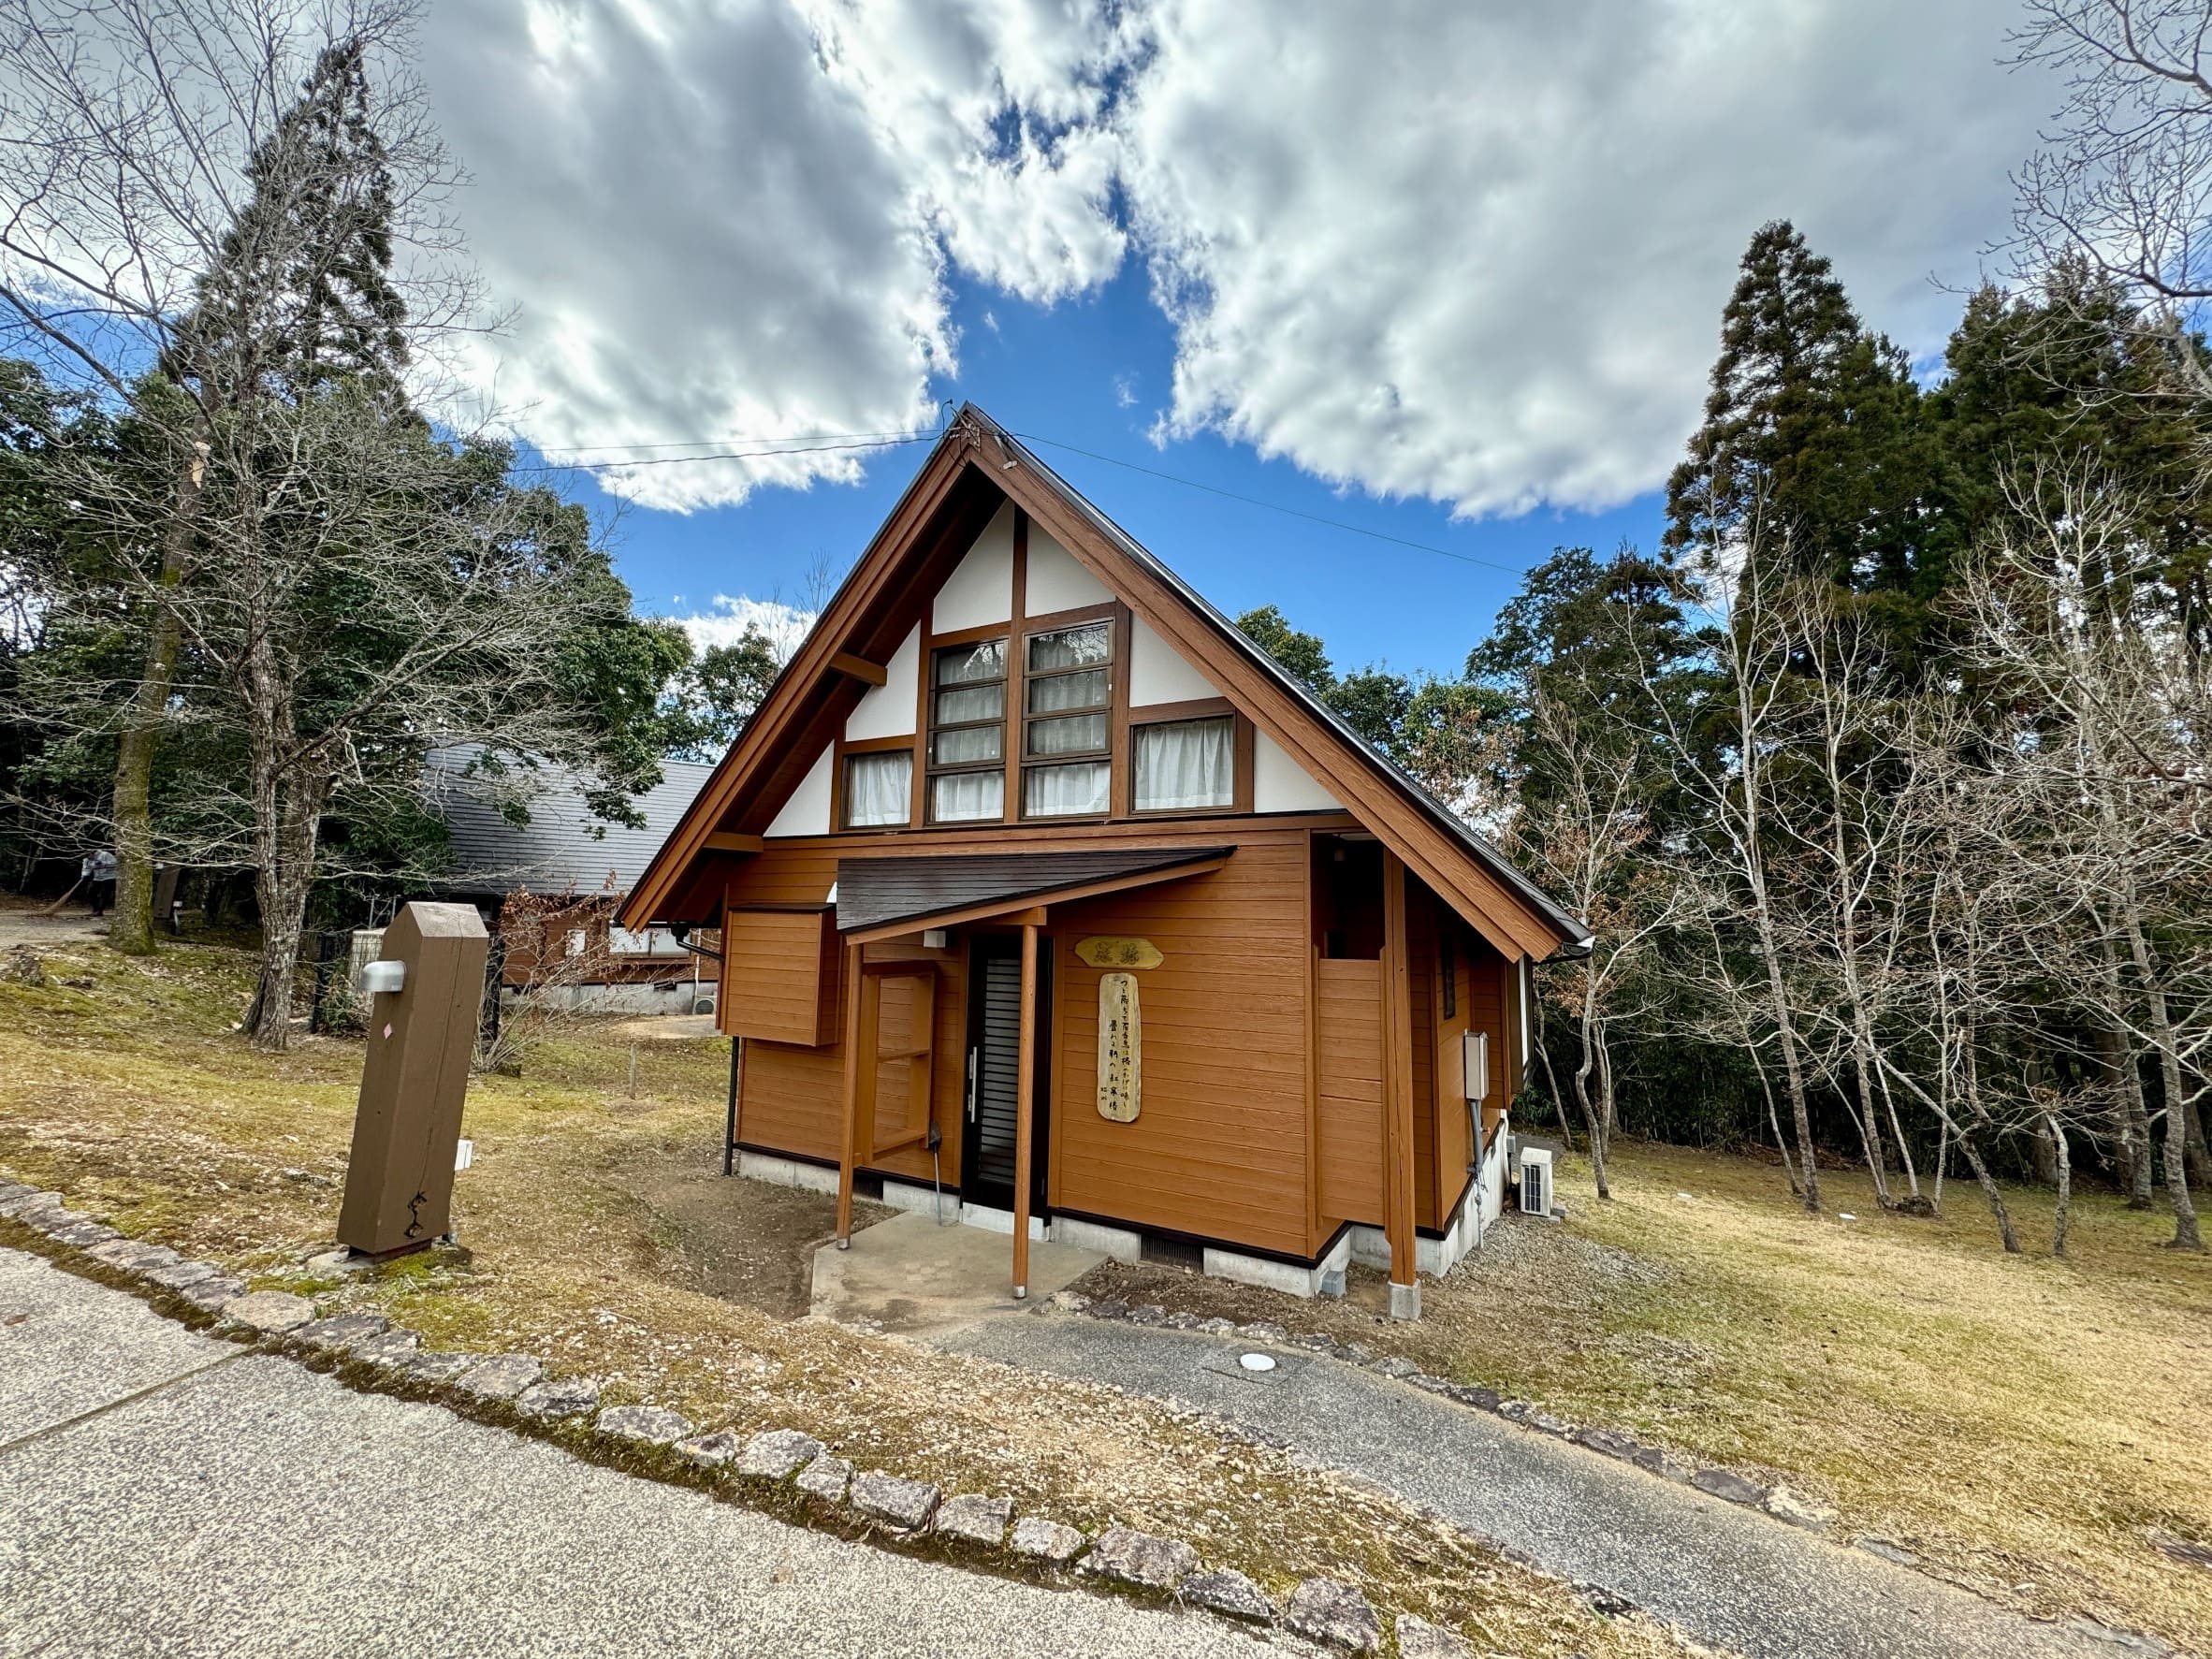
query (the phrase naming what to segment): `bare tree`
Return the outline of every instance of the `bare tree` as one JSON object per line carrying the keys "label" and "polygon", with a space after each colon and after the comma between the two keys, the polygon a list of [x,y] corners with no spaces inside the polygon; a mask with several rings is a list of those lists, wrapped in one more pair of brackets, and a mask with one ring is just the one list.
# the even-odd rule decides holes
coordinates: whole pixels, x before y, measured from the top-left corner
{"label": "bare tree", "polygon": [[1552,1001],[1576,1028],[1580,1056],[1570,1077],[1589,1138],[1597,1195],[1610,1198],[1606,1158],[1619,1120],[1610,1031],[1649,1022],[1666,999],[1655,982],[1656,948],[1687,914],[1687,887],[1674,866],[1659,856],[1646,811],[1654,768],[1631,732],[1622,730],[1589,694],[1568,700],[1542,675],[1536,677],[1524,716],[1524,739],[1545,756],[1542,784],[1506,822],[1505,834],[1564,906],[1588,923],[1594,938],[1587,954],[1551,968],[1547,981]]}
{"label": "bare tree", "polygon": [[1743,542],[1695,550],[1703,600],[1711,618],[1717,695],[1686,707],[1657,677],[1650,653],[1638,650],[1635,658],[1643,677],[1645,735],[1671,767],[1680,790],[1701,807],[1713,851],[1725,858],[1729,913],[1741,917],[1781,1063],[1798,1158],[1800,1196],[1809,1212],[1819,1213],[1821,1201],[1808,1097],[1807,1053],[1793,990],[1783,900],[1770,868],[1772,775],[1794,646],[1771,572],[1787,567],[1782,560],[1757,556],[1768,528],[1761,513],[1747,515]]}
{"label": "bare tree", "polygon": [[1990,751],[2037,800],[2038,837],[2013,850],[2015,860],[2050,910],[2073,918],[2076,926],[2020,930],[2022,948],[2036,953],[2056,982],[2109,991],[2096,1013],[2120,1026],[2123,1052],[2137,1044],[2155,1060],[2161,1097],[2156,1117],[2163,1120],[2165,1183],[2179,1248],[2203,1248],[2186,1170],[2190,1131],[2205,1088],[2204,1061],[2212,1041],[2212,946],[2202,922],[2212,895],[2212,842],[2206,838],[2204,743],[2212,724],[2212,682],[2178,621],[2147,583],[2111,580],[2106,573],[2140,571],[2147,561],[2124,492],[2085,466],[2056,466],[2015,486],[2017,496],[2060,502],[2057,513],[2016,513],[2016,527],[1961,589],[1966,658],[1983,677],[2014,691],[2020,713]]}
{"label": "bare tree", "polygon": [[2016,176],[2015,253],[2020,269],[2036,274],[2071,257],[2117,281],[2145,306],[2145,323],[2169,342],[2172,366],[2198,397],[2212,397],[2212,371],[2190,337],[2212,286],[2212,19],[2201,0],[2030,0],[2027,22],[2011,35],[2014,64],[2045,67],[2060,76],[2066,91],[2055,129]]}

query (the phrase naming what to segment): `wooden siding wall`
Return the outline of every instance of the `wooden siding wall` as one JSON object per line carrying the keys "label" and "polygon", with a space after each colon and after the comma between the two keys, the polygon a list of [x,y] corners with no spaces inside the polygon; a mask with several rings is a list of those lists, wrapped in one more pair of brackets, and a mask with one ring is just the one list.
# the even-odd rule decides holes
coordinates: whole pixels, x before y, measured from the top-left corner
{"label": "wooden siding wall", "polygon": [[[834,1040],[817,1048],[748,1039],[741,1070],[739,1138],[746,1144],[834,1162],[838,1156],[843,1088],[842,1017],[828,1023]],[[966,1033],[964,1024],[965,954],[961,950],[933,951],[904,941],[868,946],[863,958],[868,965],[927,960],[938,971],[930,1116],[943,1136],[939,1157],[948,1187],[959,1182]],[[730,881],[728,903],[735,905],[821,903],[836,876],[837,848],[819,845],[775,850],[738,864]],[[925,1147],[910,1147],[864,1167],[921,1181],[932,1178],[931,1156]],[[873,1143],[873,1115],[860,1126],[864,1147]],[[896,1109],[904,1116],[910,1109],[902,1102]]]}
{"label": "wooden siding wall", "polygon": [[1317,1190],[1320,1230],[1324,1239],[1346,1220],[1380,1226],[1383,1219],[1383,1128],[1382,1107],[1383,1043],[1379,961],[1318,957],[1314,964],[1317,1037]]}
{"label": "wooden siding wall", "polygon": [[[1309,1253],[1304,959],[1306,848],[1303,833],[1247,833],[1229,865],[1214,873],[1072,904],[1050,912],[1055,964],[1055,1045],[1049,1138],[1050,1200],[1054,1206],[1299,1256]],[[1145,937],[1162,953],[1161,966],[1137,973],[1142,1037],[1142,1111],[1135,1123],[1112,1123],[1096,1111],[1099,970],[1082,963],[1073,947],[1090,935]]]}
{"label": "wooden siding wall", "polygon": [[[1222,870],[1052,909],[1045,942],[1055,953],[1047,1142],[1051,1206],[1292,1256],[1311,1257],[1344,1222],[1383,1223],[1379,963],[1320,957],[1313,946],[1328,900],[1307,883],[1330,876],[1307,846],[1316,823],[1226,824],[1217,820],[1085,836],[998,830],[941,851],[1171,843],[1183,837],[1238,847]],[[1415,882],[1407,903],[1415,1045],[1419,1223],[1433,1228],[1448,1219],[1465,1186],[1466,1127],[1459,1102],[1459,1033],[1471,1024],[1491,1032],[1492,1085],[1485,1118],[1492,1124],[1509,1098],[1514,968]],[[842,1086],[841,1018],[820,1048],[748,1039],[742,1077],[740,1139],[748,1144],[830,1161],[837,1155]],[[1080,961],[1074,945],[1091,935],[1146,937],[1163,953],[1161,967],[1138,972],[1142,1029],[1142,1112],[1135,1124],[1114,1124],[1096,1113],[1098,971]],[[948,1186],[959,1182],[966,1038],[966,931],[956,930],[944,952],[904,941],[867,947],[868,965],[927,959],[938,972],[931,1118],[943,1133],[942,1173]],[[838,851],[883,855],[886,840],[831,837],[772,847],[735,865],[727,895],[731,905],[821,904],[834,880]],[[927,1150],[909,1147],[864,1166],[924,1182],[931,1172]],[[1438,941],[1450,929],[1458,1013],[1443,1015]],[[891,1135],[863,1121],[863,1147]]]}
{"label": "wooden siding wall", "polygon": [[811,1046],[831,1041],[837,1029],[838,956],[833,919],[825,910],[750,910],[735,909],[725,910],[720,994],[717,1003],[718,1028],[726,1034]]}

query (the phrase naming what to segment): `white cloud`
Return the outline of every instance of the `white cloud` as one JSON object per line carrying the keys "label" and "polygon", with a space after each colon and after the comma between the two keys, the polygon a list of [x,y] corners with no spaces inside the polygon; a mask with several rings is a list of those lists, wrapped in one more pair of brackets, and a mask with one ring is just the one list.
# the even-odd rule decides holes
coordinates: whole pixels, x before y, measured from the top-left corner
{"label": "white cloud", "polygon": [[1837,266],[1868,319],[1923,351],[1938,345],[1959,303],[1928,280],[1972,281],[1976,247],[2002,227],[2009,167],[2030,145],[2048,88],[1992,65],[2015,7],[1996,0],[1928,7],[1919,0],[1800,0],[1799,4],[1407,7],[1176,0],[1153,17],[1153,51],[1126,120],[1128,197],[1178,336],[1170,431],[1213,428],[1327,477],[1384,493],[1434,497],[1470,514],[1615,503],[1661,481],[1696,416],[1737,257],[1760,222],[1789,216]]}
{"label": "white cloud", "polygon": [[[1469,514],[1612,503],[1659,482],[1695,417],[1737,255],[1760,221],[1788,215],[1834,260],[1866,315],[1921,353],[1937,347],[1958,302],[1928,281],[1972,282],[1977,248],[2003,226],[2008,169],[2031,145],[2050,88],[1995,68],[2012,0],[1602,1],[1597,7],[1342,6],[1328,0],[729,0],[595,7],[526,0],[513,8],[435,7],[429,30],[429,76],[448,134],[479,180],[463,210],[493,288],[521,307],[512,333],[483,343],[473,368],[532,440],[565,456],[572,445],[905,429],[931,421],[930,375],[955,366],[945,283],[955,272],[1034,302],[1079,295],[1142,257],[1177,335],[1166,434],[1213,429],[1351,487],[1442,500]],[[741,499],[751,487],[854,477],[866,457],[822,453],[638,469],[606,482],[646,505],[680,508]]]}
{"label": "white cloud", "polygon": [[757,629],[770,639],[779,662],[790,658],[813,624],[817,613],[778,601],[716,594],[709,609],[672,618],[685,629],[695,650],[735,644],[749,629]]}

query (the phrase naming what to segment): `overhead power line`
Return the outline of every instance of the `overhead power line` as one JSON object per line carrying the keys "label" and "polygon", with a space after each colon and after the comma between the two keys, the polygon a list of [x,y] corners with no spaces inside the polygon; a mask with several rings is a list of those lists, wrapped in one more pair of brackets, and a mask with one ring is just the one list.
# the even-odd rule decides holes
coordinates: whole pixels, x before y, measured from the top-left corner
{"label": "overhead power line", "polygon": [[[516,471],[603,473],[650,466],[748,460],[796,454],[855,452],[935,441],[942,435],[940,429],[874,433],[822,433],[787,439],[668,441],[630,445],[576,446],[568,453],[589,454],[613,449],[677,448],[717,444],[762,443],[769,447],[589,461],[546,462],[540,465],[517,467]],[[1524,569],[1249,495],[1082,447],[1035,432],[1015,431],[1018,438],[1191,489],[1332,529],[1517,576],[1526,574]]]}
{"label": "overhead power line", "polygon": [[1332,528],[1516,575],[1526,574],[1521,568],[1493,561],[1246,495],[1070,444],[1038,433],[1015,432],[1019,438],[1220,497]]}

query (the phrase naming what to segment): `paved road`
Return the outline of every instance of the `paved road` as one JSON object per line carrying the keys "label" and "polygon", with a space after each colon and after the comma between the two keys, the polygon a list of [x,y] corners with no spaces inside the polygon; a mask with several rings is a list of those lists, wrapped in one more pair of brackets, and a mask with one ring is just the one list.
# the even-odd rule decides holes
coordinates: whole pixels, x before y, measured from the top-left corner
{"label": "paved road", "polygon": [[1477,1532],[1525,1550],[1555,1574],[1600,1584],[1669,1619],[1704,1643],[1763,1659],[2111,1659],[2127,1650],[2077,1630],[2037,1623],[1926,1576],[1830,1542],[1597,1454],[1337,1361],[1282,1355],[1278,1371],[1256,1379],[1232,1363],[1244,1345],[1164,1329],[1053,1316],[982,1323],[938,1339],[941,1346],[1198,1406],[1284,1437],[1315,1461],[1373,1479]]}
{"label": "paved road", "polygon": [[584,1464],[549,1447],[416,1404],[354,1393],[324,1375],[192,1334],[129,1297],[86,1283],[27,1255],[0,1248],[0,1656],[69,1659],[440,1656],[802,1654],[812,1656],[1126,1655],[1132,1659],[1251,1659],[1304,1646],[1261,1642],[1204,1616],[1151,1611],[1082,1593],[1059,1593],[909,1559],[804,1531],[699,1494]]}

